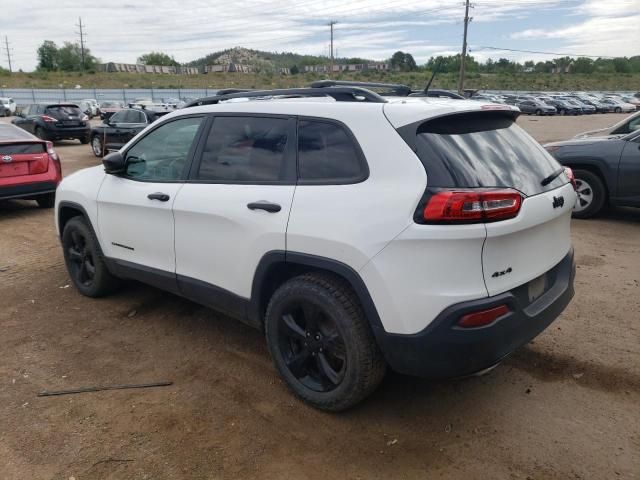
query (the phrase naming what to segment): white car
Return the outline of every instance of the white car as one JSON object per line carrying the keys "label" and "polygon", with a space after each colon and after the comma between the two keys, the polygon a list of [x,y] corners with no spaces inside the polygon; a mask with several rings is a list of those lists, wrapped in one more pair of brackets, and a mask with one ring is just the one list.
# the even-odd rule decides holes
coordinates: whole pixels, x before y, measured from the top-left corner
{"label": "white car", "polygon": [[437,379],[467,375],[487,370],[544,330],[566,307],[573,295],[574,263],[570,235],[571,212],[576,199],[571,174],[515,123],[518,112],[510,106],[450,99],[385,99],[368,90],[349,86],[236,93],[203,99],[167,115],[145,129],[120,150],[103,158],[104,166],[85,169],[65,178],[56,194],[56,222],[69,274],[77,290],[94,298],[111,292],[122,279],[135,279],[210,306],[264,330],[274,364],[291,391],[315,407],[337,412],[360,402],[379,385],[387,367],[402,373]]}
{"label": "white car", "polygon": [[601,100],[601,103],[608,105],[612,107],[615,113],[630,113],[636,111],[636,106],[633,104],[627,103],[617,98],[610,97],[606,97]]}
{"label": "white car", "polygon": [[12,116],[15,114],[17,106],[13,98],[0,97],[0,116]]}
{"label": "white car", "polygon": [[89,113],[86,114],[91,118],[92,118],[100,114],[100,111],[99,104],[96,99],[84,99],[80,101],[82,102],[86,102],[90,108]]}

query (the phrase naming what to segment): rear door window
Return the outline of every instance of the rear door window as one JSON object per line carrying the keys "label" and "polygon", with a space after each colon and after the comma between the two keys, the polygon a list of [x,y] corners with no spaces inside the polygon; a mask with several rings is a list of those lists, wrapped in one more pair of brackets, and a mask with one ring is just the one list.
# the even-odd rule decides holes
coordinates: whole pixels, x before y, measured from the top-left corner
{"label": "rear door window", "polygon": [[289,128],[289,120],[284,118],[250,117],[226,117],[220,116],[215,118],[207,139],[196,176],[197,180],[227,183],[280,182],[287,176],[287,164],[286,160]]}
{"label": "rear door window", "polygon": [[[513,188],[528,196],[554,189],[566,182],[561,175],[547,185],[542,185],[541,181],[561,168],[559,163],[552,157],[532,138],[518,126],[510,116],[485,112],[473,112],[438,118],[418,125],[415,131],[416,141],[416,152],[426,169],[429,187],[454,188],[498,187]],[[407,132],[400,132],[404,136]]]}
{"label": "rear door window", "polygon": [[342,126],[333,123],[311,120],[301,120],[298,125],[298,162],[299,178],[302,183],[308,182],[313,183],[353,183],[364,180],[367,175],[366,165],[360,152],[353,139]]}

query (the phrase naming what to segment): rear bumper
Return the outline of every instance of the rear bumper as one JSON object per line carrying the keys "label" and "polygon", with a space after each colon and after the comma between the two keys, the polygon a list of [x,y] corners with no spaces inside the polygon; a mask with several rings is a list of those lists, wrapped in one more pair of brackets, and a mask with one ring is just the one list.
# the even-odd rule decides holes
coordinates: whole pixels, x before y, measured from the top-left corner
{"label": "rear bumper", "polygon": [[[547,289],[542,295],[531,303],[528,296],[528,283],[513,290],[491,297],[459,303],[447,308],[423,331],[412,335],[403,335],[378,332],[377,339],[390,367],[400,373],[434,379],[448,378],[467,375],[479,372],[494,365],[518,348],[532,340],[551,324],[564,310],[574,295],[573,285],[575,274],[574,254],[572,249],[560,263],[547,272]],[[467,329],[456,327],[458,321],[465,313],[487,309],[506,303],[512,311],[486,327]]]}
{"label": "rear bumper", "polygon": [[42,194],[55,193],[58,183],[54,181],[48,181],[46,182],[29,183],[20,185],[4,186],[0,186],[0,200],[16,198],[32,198]]}
{"label": "rear bumper", "polygon": [[77,139],[89,138],[90,132],[91,130],[89,126],[83,127],[75,127],[67,128],[51,127],[46,129],[45,132],[48,140]]}

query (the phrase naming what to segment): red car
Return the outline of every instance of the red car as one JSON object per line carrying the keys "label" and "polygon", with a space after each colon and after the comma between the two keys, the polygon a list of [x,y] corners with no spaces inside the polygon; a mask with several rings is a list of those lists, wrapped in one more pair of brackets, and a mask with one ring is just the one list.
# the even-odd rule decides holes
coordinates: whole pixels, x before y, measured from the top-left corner
{"label": "red car", "polygon": [[41,208],[50,208],[54,206],[56,189],[62,178],[60,159],[54,149],[52,142],[42,140],[20,128],[10,124],[0,124],[0,200],[20,198],[35,200]]}

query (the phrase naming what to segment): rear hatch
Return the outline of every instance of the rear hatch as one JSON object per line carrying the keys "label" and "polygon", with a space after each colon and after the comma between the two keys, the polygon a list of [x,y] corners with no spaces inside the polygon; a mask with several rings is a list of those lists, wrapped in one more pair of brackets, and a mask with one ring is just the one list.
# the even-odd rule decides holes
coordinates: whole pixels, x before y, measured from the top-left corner
{"label": "rear hatch", "polygon": [[49,159],[44,142],[16,142],[14,143],[0,143],[0,178],[32,175],[44,173],[48,172],[49,163]]}
{"label": "rear hatch", "polygon": [[439,193],[461,192],[465,195],[475,195],[479,192],[490,192],[477,203],[472,199],[465,204],[471,213],[477,204],[480,210],[494,202],[496,214],[501,212],[500,199],[497,204],[491,195],[506,195],[505,205],[512,199],[514,204],[504,210],[506,215],[492,217],[488,212],[481,218],[445,220],[439,223],[485,223],[486,233],[481,260],[485,283],[489,295],[495,295],[536,279],[536,296],[543,293],[546,283],[542,275],[561,261],[570,250],[570,224],[572,208],[575,202],[575,193],[568,177],[559,163],[514,122],[517,114],[509,111],[475,111],[443,116],[401,127],[397,130],[410,144],[424,165],[427,173],[426,204]]}
{"label": "rear hatch", "polygon": [[67,105],[61,104],[57,105],[50,105],[46,107],[44,114],[57,120],[56,125],[57,127],[68,128],[79,127],[85,125],[85,115],[80,108],[74,105]]}

